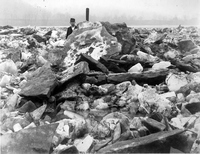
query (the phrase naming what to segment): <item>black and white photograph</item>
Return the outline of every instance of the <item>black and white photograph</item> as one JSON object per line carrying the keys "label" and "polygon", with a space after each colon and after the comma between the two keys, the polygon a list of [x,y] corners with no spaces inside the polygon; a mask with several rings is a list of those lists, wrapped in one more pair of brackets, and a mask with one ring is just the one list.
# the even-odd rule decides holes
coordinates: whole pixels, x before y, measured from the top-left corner
{"label": "black and white photograph", "polygon": [[152,153],[165,153],[200,154],[200,0],[0,0],[0,154],[73,154]]}

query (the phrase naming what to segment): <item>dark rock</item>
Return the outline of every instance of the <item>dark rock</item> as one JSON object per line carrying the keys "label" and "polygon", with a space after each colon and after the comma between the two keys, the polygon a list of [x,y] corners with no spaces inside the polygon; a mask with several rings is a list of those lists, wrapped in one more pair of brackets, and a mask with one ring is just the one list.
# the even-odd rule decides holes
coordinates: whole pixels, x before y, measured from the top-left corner
{"label": "dark rock", "polygon": [[[185,131],[183,130],[175,130],[171,131],[167,131],[156,133],[146,136],[138,138],[131,140],[118,142],[114,144],[108,146],[98,151],[98,152],[103,153],[164,153],[169,153],[170,149],[170,140],[176,136],[181,133]],[[170,138],[171,136],[172,138]],[[155,148],[152,148],[153,147]]]}
{"label": "dark rock", "polygon": [[185,72],[189,71],[190,72],[195,72],[193,73],[198,72],[200,71],[200,67],[198,68],[199,67],[195,67],[195,65],[191,65],[189,62],[187,65],[187,63],[178,59],[173,59],[169,61],[174,65],[181,71]]}
{"label": "dark rock", "polygon": [[49,31],[45,34],[42,36],[46,38],[46,40],[49,40],[50,39],[52,34],[52,30]]}
{"label": "dark rock", "polygon": [[195,140],[197,136],[196,132],[195,134],[192,132],[187,131],[185,132],[184,132],[175,136],[171,139],[171,143],[170,141],[171,147],[172,147],[179,150],[183,153],[190,153],[192,147]]}
{"label": "dark rock", "polygon": [[44,36],[51,36],[52,32],[52,30],[48,31],[45,35],[44,33]]}
{"label": "dark rock", "polygon": [[108,75],[107,78],[108,82],[113,83],[120,83],[126,81],[130,81],[135,80],[137,82],[145,82],[149,84],[153,84],[157,83],[161,82],[159,83],[163,82],[168,74],[168,70],[161,70],[157,71],[149,71],[138,73],[113,73]]}
{"label": "dark rock", "polygon": [[166,127],[164,124],[153,119],[149,118],[142,120],[142,122],[144,125],[145,126],[146,126],[151,133],[159,132],[160,131],[164,131],[164,130]]}
{"label": "dark rock", "polygon": [[[148,34],[139,34],[139,37],[137,38],[137,42],[141,42],[141,38],[144,39],[148,37]],[[138,39],[139,39],[139,40],[138,41]]]}
{"label": "dark rock", "polygon": [[88,73],[84,80],[85,83],[96,84],[98,85],[106,83],[107,81],[106,75],[100,72],[101,73],[97,72],[92,72],[94,73]]}
{"label": "dark rock", "polygon": [[57,84],[57,81],[56,76],[53,71],[52,71],[49,63],[47,63],[40,68],[36,70],[31,78],[30,78],[22,89],[20,93],[21,96],[27,97],[31,96],[32,97],[44,96],[45,97],[50,97],[51,93]]}
{"label": "dark rock", "polygon": [[106,29],[110,34],[116,37],[119,43],[121,43],[122,47],[122,53],[125,54],[129,54],[134,48],[136,44],[136,41],[132,36],[126,24],[125,23],[119,24],[120,23],[112,24],[108,23],[110,22],[101,22],[101,23]]}
{"label": "dark rock", "polygon": [[75,146],[69,146],[71,147],[66,147],[68,148],[63,150],[58,154],[68,154],[69,152],[69,154],[73,153],[78,154],[79,152]]}
{"label": "dark rock", "polygon": [[27,153],[38,154],[40,153],[49,154],[50,149],[53,136],[58,125],[59,124],[52,124],[48,125],[45,125],[33,128],[25,129],[23,129],[15,133],[5,134],[7,135],[0,136],[1,144],[1,152],[5,154],[9,154],[13,153],[18,154],[23,154]]}
{"label": "dark rock", "polygon": [[31,112],[35,110],[36,108],[35,104],[31,101],[28,101],[19,108],[17,110],[22,113]]}
{"label": "dark rock", "polygon": [[38,35],[34,34],[36,35],[33,35],[33,38],[36,39],[37,42],[40,43],[42,42],[46,44],[47,39],[45,37]]}
{"label": "dark rock", "polygon": [[149,130],[144,126],[141,127],[137,130],[139,134],[140,137],[146,136],[150,134]]}
{"label": "dark rock", "polygon": [[95,76],[86,76],[85,79],[84,83],[85,81],[85,83],[96,84],[98,83],[98,81]]}
{"label": "dark rock", "polygon": [[150,114],[149,117],[159,122],[161,122],[163,118],[162,114],[157,112],[154,112]]}
{"label": "dark rock", "polygon": [[86,54],[81,54],[81,56],[79,60],[77,62],[81,61],[85,61],[88,62],[90,70],[101,71],[106,74],[110,73],[109,72],[109,70],[100,62],[94,59],[90,56],[89,56]]}
{"label": "dark rock", "polygon": [[200,102],[195,102],[197,103],[193,102],[195,103],[190,103],[185,105],[185,108],[189,111],[190,111],[191,114],[194,114],[200,111]]}
{"label": "dark rock", "polygon": [[66,74],[63,74],[63,78],[61,79],[61,83],[64,83],[77,76],[82,74],[86,74],[90,72],[90,70],[87,62],[83,61],[79,63],[74,66],[73,71],[72,73],[68,74],[64,75]]}
{"label": "dark rock", "polygon": [[71,138],[65,138],[59,143],[63,145],[64,145],[68,143],[70,139]]}
{"label": "dark rock", "polygon": [[197,47],[196,46],[192,40],[183,40],[179,42],[178,41],[178,46],[181,51],[188,52],[193,49]]}
{"label": "dark rock", "polygon": [[[120,58],[120,61],[116,61],[114,62],[120,63],[123,67],[127,68],[127,70],[134,65],[138,63],[140,63],[143,67],[150,68],[153,66],[154,62],[150,61],[152,60],[145,59],[145,60],[140,58],[139,56],[133,55],[129,54],[131,55],[125,55]],[[112,59],[111,61],[113,61]]]}
{"label": "dark rock", "polygon": [[123,68],[119,66],[115,63],[114,62],[110,62],[107,67],[108,67],[109,70],[115,73],[123,73],[127,71]]}
{"label": "dark rock", "polygon": [[122,67],[121,66],[120,64],[122,63],[120,63],[121,61],[114,60],[112,61],[109,59],[104,58],[106,57],[101,57],[100,60],[100,62],[106,66],[109,70],[115,73],[123,73],[127,71]]}

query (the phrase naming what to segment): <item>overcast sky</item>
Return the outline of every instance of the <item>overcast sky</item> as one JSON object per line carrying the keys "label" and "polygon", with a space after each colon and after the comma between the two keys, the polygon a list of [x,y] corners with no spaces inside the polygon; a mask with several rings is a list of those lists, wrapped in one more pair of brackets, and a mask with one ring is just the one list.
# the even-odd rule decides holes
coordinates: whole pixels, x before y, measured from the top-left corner
{"label": "overcast sky", "polygon": [[87,7],[90,8],[90,21],[108,21],[113,23],[118,22],[124,22],[130,25],[136,24],[147,25],[149,24],[154,25],[158,24],[159,25],[163,24],[170,25],[170,24],[177,25],[177,24],[198,25],[200,26],[200,0],[0,0],[0,25],[4,25],[8,24],[13,25],[19,25],[21,26],[26,25],[59,26],[69,24],[69,18],[74,17],[78,23],[85,20],[85,11]]}
{"label": "overcast sky", "polygon": [[112,15],[120,15],[133,16],[135,13],[138,17],[138,15],[143,18],[146,19],[152,18],[157,14],[161,15],[167,18],[170,18],[176,16],[179,18],[183,18],[185,17],[190,18],[195,16],[199,16],[200,18],[200,0],[22,0],[34,6],[45,8],[52,11],[66,13],[64,12],[68,12],[70,15],[85,14],[85,8],[88,7],[90,8],[90,12],[92,15],[101,16],[106,16],[107,14]]}

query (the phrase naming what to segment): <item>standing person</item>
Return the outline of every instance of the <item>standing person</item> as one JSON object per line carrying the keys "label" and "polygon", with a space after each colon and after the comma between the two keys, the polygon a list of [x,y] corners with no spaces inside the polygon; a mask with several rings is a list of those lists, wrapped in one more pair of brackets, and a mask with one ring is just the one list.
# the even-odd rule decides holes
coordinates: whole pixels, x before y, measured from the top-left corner
{"label": "standing person", "polygon": [[75,19],[73,18],[70,19],[70,25],[72,26],[68,27],[66,37],[66,40],[70,34],[76,29],[77,29],[77,26],[75,24]]}

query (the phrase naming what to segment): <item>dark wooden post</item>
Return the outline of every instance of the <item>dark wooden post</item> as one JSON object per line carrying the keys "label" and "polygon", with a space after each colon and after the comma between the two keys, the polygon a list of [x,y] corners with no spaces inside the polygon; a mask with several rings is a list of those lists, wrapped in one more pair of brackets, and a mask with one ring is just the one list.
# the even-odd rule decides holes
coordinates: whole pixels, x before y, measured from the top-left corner
{"label": "dark wooden post", "polygon": [[89,21],[89,8],[86,8],[86,21]]}

